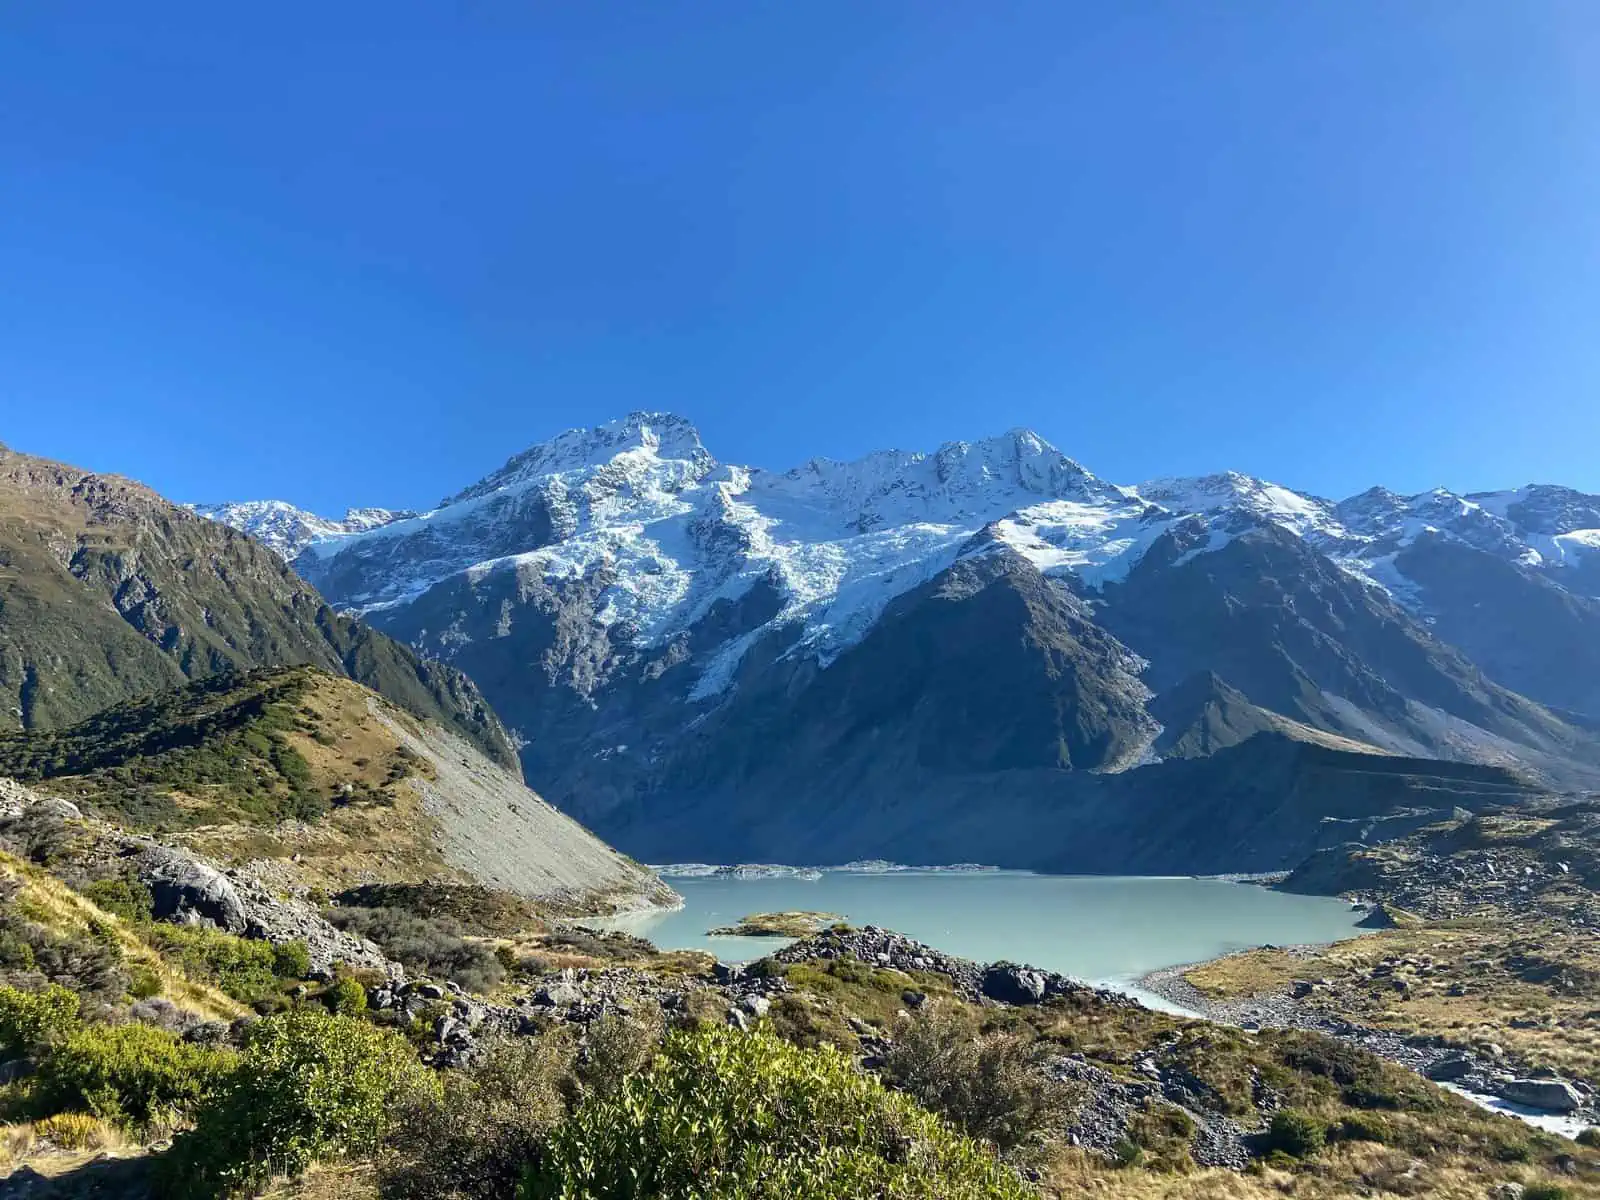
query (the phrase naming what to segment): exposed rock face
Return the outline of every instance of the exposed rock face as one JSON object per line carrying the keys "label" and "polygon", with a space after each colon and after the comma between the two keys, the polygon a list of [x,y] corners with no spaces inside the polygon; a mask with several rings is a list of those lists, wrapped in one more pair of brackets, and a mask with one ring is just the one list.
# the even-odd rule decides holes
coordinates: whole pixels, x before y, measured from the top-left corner
{"label": "exposed rock face", "polygon": [[983,994],[989,998],[1012,1005],[1029,1005],[1041,1003],[1046,998],[1046,979],[1042,972],[1009,964],[993,964],[984,974],[982,985]]}
{"label": "exposed rock face", "polygon": [[[404,971],[368,940],[335,929],[306,901],[278,896],[241,874],[227,872],[201,856],[124,832],[100,821],[82,818],[68,803],[71,814],[62,814],[63,800],[41,796],[8,780],[0,780],[0,818],[22,817],[34,808],[76,821],[76,850],[84,866],[97,864],[101,872],[127,873],[151,889],[156,919],[208,925],[236,935],[282,943],[302,940],[307,945],[312,971],[329,973],[337,963],[384,972],[394,979],[403,979]],[[6,846],[5,832],[0,829],[0,845],[14,852],[19,846]]]}

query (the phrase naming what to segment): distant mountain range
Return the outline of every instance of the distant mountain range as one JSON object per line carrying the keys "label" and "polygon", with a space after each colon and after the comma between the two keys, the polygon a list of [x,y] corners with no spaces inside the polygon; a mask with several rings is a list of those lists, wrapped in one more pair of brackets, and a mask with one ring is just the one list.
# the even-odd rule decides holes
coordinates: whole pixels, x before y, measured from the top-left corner
{"label": "distant mountain range", "polygon": [[1500,493],[1398,495],[1377,488],[1337,503],[1235,473],[1124,486],[1102,480],[1027,430],[920,454],[886,450],[848,464],[819,459],[782,473],[719,463],[682,417],[642,413],[538,444],[424,514],[361,508],[337,523],[276,503],[224,504],[199,511],[267,540],[337,607],[474,678],[517,738],[529,783],[637,856],[827,862],[864,857],[1086,868],[1234,869],[1289,860],[1339,829],[1321,818],[1360,822],[1487,792],[1600,787],[1600,497],[1543,484]]}

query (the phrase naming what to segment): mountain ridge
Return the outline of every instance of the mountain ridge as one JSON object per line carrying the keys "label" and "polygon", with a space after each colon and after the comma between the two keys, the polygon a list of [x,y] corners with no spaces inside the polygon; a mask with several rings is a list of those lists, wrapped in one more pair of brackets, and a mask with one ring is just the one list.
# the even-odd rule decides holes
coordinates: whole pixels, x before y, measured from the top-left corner
{"label": "mountain ridge", "polygon": [[[1600,702],[1562,670],[1592,653],[1599,601],[1583,593],[1592,497],[1547,485],[1465,497],[1371,491],[1337,503],[1233,472],[1125,486],[1104,480],[1026,429],[922,452],[881,451],[848,463],[816,458],[783,473],[719,463],[684,418],[639,413],[532,446],[431,512],[307,545],[293,566],[325,594],[426,656],[453,663],[478,680],[519,737],[525,775],[562,807],[634,852],[679,857],[695,848],[669,830],[722,821],[715,843],[740,856],[782,855],[801,818],[844,823],[832,846],[849,857],[894,854],[880,817],[832,798],[850,794],[919,812],[936,798],[1017,785],[1075,811],[1094,800],[1131,804],[1104,776],[1139,776],[1163,758],[1190,759],[1206,804],[1225,804],[1240,780],[1210,758],[1235,763],[1284,738],[1335,757],[1277,756],[1273,769],[1343,779],[1363,756],[1451,760],[1508,770],[1538,790],[1600,784]],[[1218,683],[1168,738],[1156,716],[1162,695],[1201,671]],[[1026,823],[1050,820],[1023,805],[1011,861],[1030,866]],[[1416,773],[1389,767],[1385,786],[1398,804]],[[1136,859],[1128,833],[1105,826],[1101,834]],[[1453,556],[1449,573],[1433,565],[1437,545]]]}
{"label": "mountain ridge", "polygon": [[455,728],[503,763],[515,757],[506,733],[474,684],[450,665],[424,659],[363,623],[336,612],[279,558],[245,534],[179,507],[138,482],[8,451],[0,451],[0,730],[49,728],[71,723],[111,704],[223,671],[310,663],[365,683],[405,707]]}

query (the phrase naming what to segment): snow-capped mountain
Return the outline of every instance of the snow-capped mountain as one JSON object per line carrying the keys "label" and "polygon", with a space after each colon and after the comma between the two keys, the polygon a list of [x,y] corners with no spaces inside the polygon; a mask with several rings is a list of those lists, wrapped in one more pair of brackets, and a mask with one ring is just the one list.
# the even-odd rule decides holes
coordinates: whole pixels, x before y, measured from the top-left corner
{"label": "snow-capped mountain", "polygon": [[[819,753],[858,786],[915,746],[896,777],[923,789],[1000,770],[1117,771],[1269,730],[1335,746],[1511,765],[1551,780],[1582,775],[1600,755],[1584,725],[1600,715],[1600,498],[1549,486],[1459,497],[1442,491],[1404,498],[1377,488],[1339,504],[1236,473],[1123,486],[1100,479],[1028,430],[922,452],[883,451],[849,463],[818,459],[783,473],[718,462],[684,418],[642,413],[538,444],[424,514],[360,509],[333,523],[282,505],[222,505],[203,513],[266,537],[330,599],[423,651],[467,669],[522,738],[529,778],[627,848],[654,854],[693,850],[658,833],[667,808],[681,831],[711,795],[810,795]],[[871,754],[852,729],[892,740]],[[734,847],[752,853],[775,826]]]}
{"label": "snow-capped mountain", "polygon": [[375,508],[351,508],[342,520],[324,518],[280,500],[188,505],[197,514],[250,534],[286,560],[291,560],[309,545],[320,540],[364,532],[393,521],[414,515],[410,512]]}
{"label": "snow-capped mountain", "polygon": [[[782,474],[716,462],[688,420],[668,414],[637,413],[591,430],[571,430],[515,456],[505,466],[423,514],[375,507],[351,509],[342,520],[326,519],[278,500],[195,506],[200,514],[250,533],[291,561],[306,551],[303,570],[320,581],[341,573],[333,592],[343,606],[359,611],[406,602],[459,571],[491,571],[531,555],[554,576],[581,574],[604,563],[618,575],[604,619],[631,622],[648,641],[690,624],[715,600],[736,598],[756,579],[772,577],[791,598],[778,620],[806,619],[807,639],[824,657],[859,634],[888,599],[949,566],[969,540],[984,529],[1048,573],[1069,574],[1091,587],[1125,575],[1152,542],[1177,520],[1197,515],[1219,549],[1243,517],[1281,526],[1408,606],[1419,603],[1415,588],[1393,571],[1393,557],[1423,538],[1443,538],[1544,573],[1600,564],[1600,497],[1548,485],[1460,496],[1441,489],[1405,497],[1379,487],[1337,503],[1234,472],[1121,486],[1103,481],[1025,429],[975,443],[951,442],[932,453],[884,451],[850,463],[816,459]],[[1555,580],[1589,597],[1590,575],[1574,570]]]}

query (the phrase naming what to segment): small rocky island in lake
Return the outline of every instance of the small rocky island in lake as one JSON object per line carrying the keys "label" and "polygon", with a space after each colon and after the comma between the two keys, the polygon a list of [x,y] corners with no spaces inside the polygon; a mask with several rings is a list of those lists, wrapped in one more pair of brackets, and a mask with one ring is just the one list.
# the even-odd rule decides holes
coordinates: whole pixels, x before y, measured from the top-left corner
{"label": "small rocky island in lake", "polygon": [[799,938],[815,934],[842,921],[840,914],[810,911],[787,911],[783,912],[750,914],[741,918],[736,924],[708,930],[708,936],[781,937]]}

